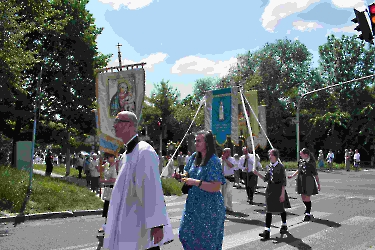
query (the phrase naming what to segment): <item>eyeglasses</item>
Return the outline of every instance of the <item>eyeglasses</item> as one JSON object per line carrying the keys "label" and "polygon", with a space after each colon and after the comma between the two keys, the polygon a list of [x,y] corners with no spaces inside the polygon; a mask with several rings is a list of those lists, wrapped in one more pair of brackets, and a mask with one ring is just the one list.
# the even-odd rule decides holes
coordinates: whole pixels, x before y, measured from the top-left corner
{"label": "eyeglasses", "polygon": [[117,118],[115,118],[114,123],[115,124],[122,122],[131,122],[127,120],[122,120]]}

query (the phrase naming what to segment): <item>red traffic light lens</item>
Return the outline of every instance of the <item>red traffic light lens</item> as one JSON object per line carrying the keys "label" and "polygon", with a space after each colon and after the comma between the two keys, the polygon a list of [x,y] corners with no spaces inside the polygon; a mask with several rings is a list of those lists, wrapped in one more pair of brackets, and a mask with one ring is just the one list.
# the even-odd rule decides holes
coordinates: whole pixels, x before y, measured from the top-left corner
{"label": "red traffic light lens", "polygon": [[369,11],[371,15],[374,15],[375,13],[375,4],[373,4],[369,6]]}

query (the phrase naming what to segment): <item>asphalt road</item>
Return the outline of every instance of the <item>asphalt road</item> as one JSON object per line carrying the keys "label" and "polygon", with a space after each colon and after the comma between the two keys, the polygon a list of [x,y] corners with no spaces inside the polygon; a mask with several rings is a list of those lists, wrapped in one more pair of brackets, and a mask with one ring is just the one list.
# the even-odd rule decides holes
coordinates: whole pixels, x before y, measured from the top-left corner
{"label": "asphalt road", "polygon": [[[335,171],[331,173],[319,172],[322,190],[319,195],[312,197],[312,212],[316,219],[311,222],[302,222],[304,207],[300,197],[294,191],[294,181],[288,181],[287,191],[291,199],[292,208],[287,210],[288,214],[287,220],[290,233],[283,238],[277,238],[281,220],[277,214],[273,218],[271,233],[271,240],[264,242],[260,240],[258,233],[264,230],[263,197],[264,188],[259,189],[260,193],[255,195],[256,205],[250,205],[246,203],[245,189],[233,189],[234,210],[238,211],[237,215],[227,215],[224,234],[223,249],[339,249],[366,249],[375,248],[375,171],[350,172],[342,171]],[[0,225],[0,250],[88,250],[99,249],[95,233],[105,220],[100,216],[85,216],[79,217],[34,221],[28,221],[15,227],[10,223]],[[166,197],[167,210],[171,220],[175,235],[175,241],[162,247],[162,250],[174,250],[183,249],[178,239],[178,230],[186,196],[178,196]],[[258,185],[264,185],[263,181],[259,180]]]}

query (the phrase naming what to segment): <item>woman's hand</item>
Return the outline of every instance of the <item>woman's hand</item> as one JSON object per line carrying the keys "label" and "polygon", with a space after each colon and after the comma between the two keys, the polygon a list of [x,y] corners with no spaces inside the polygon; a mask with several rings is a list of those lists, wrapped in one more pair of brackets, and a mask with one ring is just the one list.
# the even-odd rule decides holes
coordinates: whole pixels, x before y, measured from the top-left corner
{"label": "woman's hand", "polygon": [[182,177],[186,177],[188,174],[188,173],[184,173],[179,175]]}
{"label": "woman's hand", "polygon": [[181,180],[187,184],[188,185],[193,186],[197,186],[199,182],[200,181],[192,178],[182,178]]}
{"label": "woman's hand", "polygon": [[293,175],[289,175],[288,178],[289,179],[293,178]]}
{"label": "woman's hand", "polygon": [[279,200],[281,203],[285,201],[285,192],[283,192],[283,195],[282,193],[280,197]]}
{"label": "woman's hand", "polygon": [[253,171],[254,174],[258,176],[259,173],[258,172],[255,168]]}

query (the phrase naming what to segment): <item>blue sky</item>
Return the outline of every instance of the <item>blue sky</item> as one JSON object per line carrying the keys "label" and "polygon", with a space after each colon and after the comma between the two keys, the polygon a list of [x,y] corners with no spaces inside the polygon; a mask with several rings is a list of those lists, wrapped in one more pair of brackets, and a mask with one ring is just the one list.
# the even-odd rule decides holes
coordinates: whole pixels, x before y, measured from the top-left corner
{"label": "blue sky", "polygon": [[140,62],[146,62],[146,95],[150,96],[154,84],[163,80],[169,80],[171,86],[179,90],[182,98],[193,92],[194,83],[197,79],[205,77],[221,77],[227,74],[229,67],[236,63],[236,55],[262,48],[265,43],[287,38],[293,40],[297,39],[308,47],[313,56],[314,66],[318,63],[318,47],[326,42],[326,37],[330,34],[340,37],[344,34],[350,36],[357,33],[354,29],[356,25],[350,21],[354,18],[353,8],[363,8],[368,4],[363,0],[235,0],[231,1],[209,0],[90,0],[87,8],[94,16],[96,26],[105,28],[97,40],[99,52],[107,54],[112,52],[113,56],[108,66],[118,66],[117,43],[122,44],[122,64],[128,64]]}

